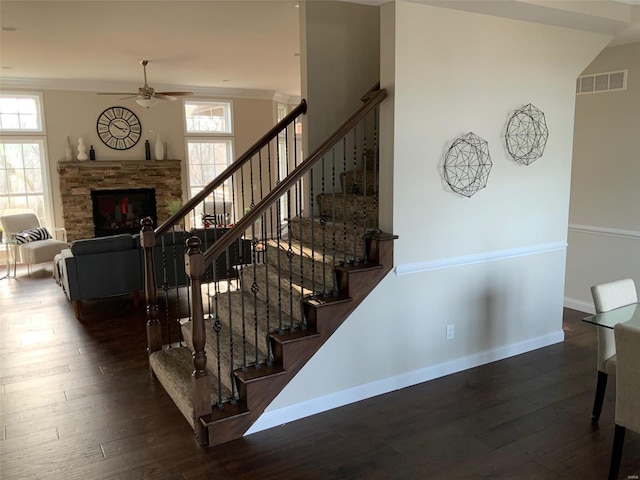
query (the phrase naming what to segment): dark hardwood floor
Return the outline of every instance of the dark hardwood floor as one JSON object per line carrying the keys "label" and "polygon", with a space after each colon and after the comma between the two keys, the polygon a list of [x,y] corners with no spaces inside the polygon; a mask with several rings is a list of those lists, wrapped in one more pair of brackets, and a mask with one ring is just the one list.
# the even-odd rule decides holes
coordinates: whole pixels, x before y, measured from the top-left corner
{"label": "dark hardwood floor", "polygon": [[[145,350],[145,319],[143,311],[134,312],[132,297],[85,303],[82,322],[75,319],[72,308],[46,268],[37,269],[30,277],[20,268],[17,279],[0,279],[1,354],[0,478],[5,479],[279,479],[606,479],[613,436],[615,382],[610,380],[599,428],[589,424],[596,380],[595,328],[580,321],[582,313],[565,309],[566,342],[353,404],[209,449],[197,447],[190,428],[161,387],[149,376]],[[627,432],[620,479],[637,478],[640,473],[640,435]]]}

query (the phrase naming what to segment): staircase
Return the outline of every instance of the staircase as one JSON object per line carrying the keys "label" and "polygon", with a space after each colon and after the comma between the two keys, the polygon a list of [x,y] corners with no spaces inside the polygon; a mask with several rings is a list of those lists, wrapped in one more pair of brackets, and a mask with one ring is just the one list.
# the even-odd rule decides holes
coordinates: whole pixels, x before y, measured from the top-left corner
{"label": "staircase", "polygon": [[[259,198],[247,197],[243,187],[240,197],[250,205],[238,223],[203,254],[199,239],[194,237],[187,241],[186,268],[191,279],[188,316],[176,318],[181,335],[178,341],[162,345],[163,326],[160,320],[152,263],[147,262],[148,343],[151,370],[193,428],[201,445],[216,445],[241,437],[282,389],[338,328],[393,267],[393,236],[377,231],[377,106],[386,96],[384,90],[371,100],[304,162],[294,161],[285,179],[276,178],[268,192]],[[212,282],[202,278],[205,266],[239,242],[251,247],[240,265],[228,265],[231,281]],[[243,163],[248,170],[230,169],[225,178],[260,178],[260,185],[264,185],[263,176],[271,175],[271,161],[254,171],[255,159],[271,149],[268,143],[265,147],[256,148]],[[142,232],[145,255],[153,251],[150,243],[204,200],[205,191],[154,233],[148,221]],[[279,123],[271,137],[285,145]],[[212,190],[224,180],[216,179],[213,183]],[[167,326],[175,320],[166,317]]]}

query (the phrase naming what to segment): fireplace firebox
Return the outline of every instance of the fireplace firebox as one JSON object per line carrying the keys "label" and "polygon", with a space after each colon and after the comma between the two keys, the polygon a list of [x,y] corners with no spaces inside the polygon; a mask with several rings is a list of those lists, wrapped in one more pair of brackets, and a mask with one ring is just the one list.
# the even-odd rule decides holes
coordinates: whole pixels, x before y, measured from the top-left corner
{"label": "fireplace firebox", "polygon": [[154,229],[157,225],[157,210],[155,188],[140,188],[138,189],[123,189],[95,190],[91,191],[93,207],[93,216],[95,232],[95,237],[102,237],[122,233],[139,233],[141,228],[140,221],[146,217],[151,217]]}

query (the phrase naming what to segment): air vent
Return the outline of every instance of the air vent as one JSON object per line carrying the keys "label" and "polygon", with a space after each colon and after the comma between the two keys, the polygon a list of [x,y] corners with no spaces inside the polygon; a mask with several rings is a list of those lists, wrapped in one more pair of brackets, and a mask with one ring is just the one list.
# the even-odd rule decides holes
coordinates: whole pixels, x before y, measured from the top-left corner
{"label": "air vent", "polygon": [[583,94],[600,93],[612,91],[626,90],[627,78],[627,70],[620,71],[616,71],[586,75],[578,77],[576,84],[576,94]]}

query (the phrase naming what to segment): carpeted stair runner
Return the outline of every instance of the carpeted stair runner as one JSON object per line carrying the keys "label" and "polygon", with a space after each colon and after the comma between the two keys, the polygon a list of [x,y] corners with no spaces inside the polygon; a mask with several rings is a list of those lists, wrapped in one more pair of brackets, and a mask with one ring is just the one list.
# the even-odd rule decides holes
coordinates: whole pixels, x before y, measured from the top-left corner
{"label": "carpeted stair runner", "polygon": [[[332,293],[336,279],[335,266],[362,261],[365,252],[364,235],[377,227],[377,197],[376,172],[369,168],[369,158],[367,171],[345,172],[340,175],[342,193],[325,193],[316,196],[320,218],[298,217],[290,220],[287,230],[292,239],[268,240],[263,243],[265,250],[255,256],[263,263],[240,267],[239,290],[234,290],[236,282],[231,282],[232,290],[216,293],[213,288],[203,286],[204,312],[212,311],[212,318],[205,319],[207,368],[210,372],[212,403],[217,403],[218,373],[218,358],[220,358],[220,373],[224,401],[231,398],[233,372],[245,366],[266,362],[270,354],[267,350],[269,333],[299,327],[303,317],[302,300],[311,294]],[[150,361],[156,376],[193,427],[191,393],[193,364],[191,321],[183,321],[181,328],[186,347],[165,349],[151,354]],[[218,357],[214,320],[216,313],[221,322],[219,337],[220,356]],[[230,338],[233,339],[233,366],[230,361]]]}
{"label": "carpeted stair runner", "polygon": [[[233,343],[234,363],[233,368],[229,361],[231,348],[229,329],[229,316],[220,316],[221,326],[219,334],[220,356],[220,378],[226,389],[232,390],[232,371],[243,366],[255,363],[255,338],[253,325],[249,333],[247,330],[243,341],[241,319],[234,318],[234,326]],[[212,383],[218,376],[218,350],[213,318],[205,318],[205,327],[206,337],[205,350],[207,357],[207,367],[212,377]],[[184,320],[181,327],[184,341],[187,348],[193,352],[193,346],[191,321]],[[258,358],[258,363],[266,361],[266,351],[262,352],[259,351]],[[247,357],[242,353],[246,351]],[[240,292],[232,292],[233,295]]]}
{"label": "carpeted stair runner", "polygon": [[[192,415],[193,410],[192,406],[191,389],[192,379],[191,375],[194,369],[193,359],[191,350],[185,347],[174,347],[176,348],[163,349],[152,353],[149,358],[150,364],[156,377],[184,416],[188,420],[192,427],[194,426]],[[211,386],[212,404],[217,398],[217,381],[212,377]],[[231,398],[231,393],[223,384],[223,398]]]}
{"label": "carpeted stair runner", "polygon": [[325,242],[327,250],[339,252],[336,256],[337,263],[348,263],[352,261],[354,257],[360,259],[364,257],[365,250],[363,240],[365,232],[365,228],[362,223],[354,225],[353,221],[345,222],[334,222],[328,221],[323,225],[321,218],[297,217],[290,221],[291,226],[289,230],[293,238],[297,239],[307,246],[314,245],[318,248]]}

